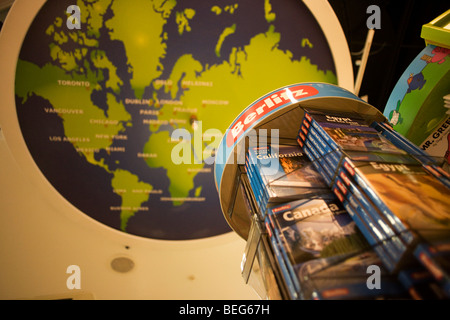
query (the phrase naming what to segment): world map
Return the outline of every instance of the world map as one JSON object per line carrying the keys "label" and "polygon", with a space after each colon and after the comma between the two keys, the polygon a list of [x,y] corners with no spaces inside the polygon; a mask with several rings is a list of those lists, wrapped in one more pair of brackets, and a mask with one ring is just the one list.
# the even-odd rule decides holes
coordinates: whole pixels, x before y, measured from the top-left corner
{"label": "world map", "polygon": [[[231,231],[221,211],[213,176],[214,151],[227,128],[243,109],[262,95],[282,86],[302,82],[318,82],[337,83],[334,63],[326,40],[316,20],[304,4],[296,0],[274,1],[137,0],[61,1],[52,0],[46,2],[36,15],[23,42],[17,65],[15,86],[16,108],[21,131],[31,156],[47,180],[67,201],[84,214],[105,225],[129,234],[160,240],[189,240],[215,236]],[[67,7],[77,5],[80,13],[80,29],[69,29]],[[184,129],[184,139],[172,136],[176,129]],[[185,161],[174,161],[174,154],[182,156]]]}

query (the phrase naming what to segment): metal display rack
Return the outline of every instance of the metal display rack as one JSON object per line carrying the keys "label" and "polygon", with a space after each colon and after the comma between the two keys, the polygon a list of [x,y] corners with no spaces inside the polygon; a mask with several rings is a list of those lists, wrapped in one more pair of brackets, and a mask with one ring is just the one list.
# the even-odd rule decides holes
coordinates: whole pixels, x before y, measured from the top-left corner
{"label": "metal display rack", "polygon": [[[268,232],[258,214],[258,210],[246,172],[243,161],[249,146],[249,136],[262,130],[266,133],[278,128],[279,143],[295,141],[304,113],[302,107],[324,110],[357,112],[364,115],[370,121],[386,122],[387,120],[379,110],[359,98],[352,93],[335,85],[320,83],[304,83],[284,87],[271,92],[257,100],[244,110],[231,125],[221,142],[216,155],[215,177],[223,214],[231,228],[247,242],[241,265],[242,276],[245,282],[253,287],[261,298],[274,300],[289,299],[289,292],[276,259],[274,250],[270,243]],[[266,108],[272,104],[272,109],[260,115],[255,111],[264,104]],[[278,104],[273,101],[283,95],[284,99],[278,99]],[[237,135],[236,128],[243,128]],[[267,139],[269,143],[271,138],[269,134]],[[296,96],[300,89],[301,94]]]}

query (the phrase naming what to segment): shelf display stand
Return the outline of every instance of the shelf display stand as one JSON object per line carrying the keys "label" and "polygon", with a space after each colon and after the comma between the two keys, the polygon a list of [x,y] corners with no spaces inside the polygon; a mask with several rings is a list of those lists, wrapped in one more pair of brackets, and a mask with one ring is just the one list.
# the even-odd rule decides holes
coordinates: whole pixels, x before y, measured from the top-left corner
{"label": "shelf display stand", "polygon": [[[283,246],[274,245],[273,230],[268,224],[266,211],[261,212],[261,203],[249,177],[251,173],[246,167],[246,156],[250,147],[256,142],[264,145],[279,144],[288,144],[297,145],[297,139],[305,114],[305,107],[309,110],[325,110],[331,112],[350,112],[361,115],[370,123],[378,123],[382,126],[388,122],[379,110],[359,98],[349,91],[334,85],[322,83],[300,83],[277,89],[258,99],[244,110],[230,126],[223,138],[216,153],[215,172],[215,181],[223,214],[231,228],[240,236],[248,242],[244,252],[241,267],[242,275],[245,282],[253,287],[261,298],[277,300],[329,298],[339,297],[338,291],[329,291],[327,296],[316,293],[305,295],[299,294],[298,285],[291,279],[289,267],[280,263],[286,256]],[[384,256],[381,250],[388,250],[391,239],[387,240],[373,243],[353,256],[346,256],[344,260],[337,262],[338,266],[352,259],[372,261],[370,257],[372,250],[379,256]],[[390,288],[388,296],[404,298],[402,290],[397,287],[401,270],[395,265],[391,270],[388,266],[383,274],[383,283]],[[336,169],[329,184],[330,192],[336,187],[335,182],[340,178]],[[308,191],[309,199],[315,199],[323,190],[316,189]],[[440,162],[431,158],[422,163],[433,165]],[[353,214],[351,207],[345,206],[355,222],[358,215]],[[317,280],[311,275],[304,278],[312,283]],[[358,298],[359,288],[352,292],[352,298]],[[407,144],[407,140],[401,142]]]}

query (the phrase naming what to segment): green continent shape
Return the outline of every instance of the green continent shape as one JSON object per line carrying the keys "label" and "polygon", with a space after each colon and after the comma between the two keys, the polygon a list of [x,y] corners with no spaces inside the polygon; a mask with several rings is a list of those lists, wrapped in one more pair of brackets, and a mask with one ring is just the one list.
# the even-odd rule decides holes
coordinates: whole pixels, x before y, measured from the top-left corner
{"label": "green continent shape", "polygon": [[[197,164],[194,163],[193,154],[194,153],[190,152],[188,163],[175,164],[172,158],[172,147],[176,144],[170,145],[171,137],[168,131],[160,131],[151,135],[143,150],[146,153],[157,153],[157,157],[147,158],[146,161],[147,165],[152,168],[163,168],[166,170],[166,174],[170,181],[169,190],[170,193],[173,198],[184,198],[188,196],[190,190],[194,188],[194,179],[197,174],[199,169],[203,168],[203,163]],[[183,204],[183,200],[174,200],[172,205],[177,206]],[[191,149],[189,142],[178,142],[181,143],[187,143],[186,151]],[[197,197],[200,193],[201,189],[196,192]]]}
{"label": "green continent shape", "polygon": [[[147,0],[136,0],[131,7],[128,1],[116,1],[112,4],[111,8],[114,13],[113,17],[105,23],[106,27],[110,30],[110,36],[112,40],[119,40],[123,42],[128,60],[128,64],[132,72],[131,85],[135,92],[136,98],[142,98],[145,88],[163,72],[163,66],[159,60],[166,54],[166,45],[163,38],[163,27],[166,22],[166,15],[175,4],[173,1],[155,1],[158,3],[153,3]],[[134,8],[139,8],[139,10],[131,10]]]}
{"label": "green continent shape", "polygon": [[181,36],[185,31],[189,32],[192,30],[189,24],[189,20],[190,20],[194,17],[196,12],[194,9],[188,8],[181,12],[176,12],[176,22],[178,26],[178,31]]}
{"label": "green continent shape", "polygon": [[91,37],[99,38],[100,34],[99,31],[102,26],[104,21],[103,17],[106,12],[108,8],[111,4],[112,0],[102,0],[90,1],[86,3],[86,1],[78,0],[77,3],[80,9],[81,14],[80,18],[81,20],[81,24],[87,26],[87,36]]}
{"label": "green continent shape", "polygon": [[138,211],[142,210],[141,205],[144,202],[148,200],[150,191],[153,189],[153,186],[147,183],[140,181],[137,176],[125,170],[118,169],[113,172],[112,186],[116,193],[120,195],[122,199],[120,216],[121,220],[121,230],[126,231],[127,226],[129,219],[135,215]]}
{"label": "green continent shape", "polygon": [[222,44],[226,37],[234,33],[236,29],[236,24],[234,24],[230,27],[225,28],[223,32],[221,34],[215,48],[215,52],[217,57],[220,57],[220,52]]}
{"label": "green continent shape", "polygon": [[276,19],[276,14],[271,11],[272,10],[272,6],[270,2],[270,0],[265,0],[264,3],[265,18],[267,22],[271,23],[272,22]]}
{"label": "green continent shape", "polygon": [[50,53],[50,57],[55,65],[59,65],[65,70],[72,73],[85,74],[92,62],[93,67],[99,71],[108,70],[102,73],[108,76],[105,87],[111,89],[116,93],[120,93],[120,86],[124,84],[117,74],[117,68],[112,63],[105,52],[97,49],[100,35],[100,30],[103,26],[103,17],[111,3],[111,0],[102,0],[92,3],[87,3],[79,0],[77,4],[80,8],[82,25],[85,26],[82,30],[68,30],[61,17],[57,17],[51,25],[46,30],[45,34],[53,40],[49,45]]}
{"label": "green continent shape", "polygon": [[112,89],[116,93],[120,93],[120,86],[124,84],[117,74],[117,68],[113,64],[107,57],[104,51],[98,50],[93,50],[91,53],[91,60],[94,66],[98,69],[105,69],[109,70],[108,75],[109,73],[109,78],[106,82],[105,87]]}
{"label": "green continent shape", "polygon": [[[180,90],[183,90],[180,98],[184,105],[195,111],[182,113],[177,112],[179,106],[163,105],[158,120],[166,120],[169,124],[174,117],[180,121],[172,127],[186,129],[193,138],[195,134],[191,124],[191,117],[195,116],[196,120],[201,121],[201,130],[203,137],[199,145],[197,138],[186,142],[192,152],[192,156],[205,159],[211,154],[211,149],[217,148],[221,137],[229,125],[242,110],[256,99],[275,88],[299,82],[316,82],[337,83],[336,76],[330,71],[321,71],[305,57],[298,61],[292,59],[292,54],[278,49],[277,45],[280,40],[280,35],[271,26],[266,33],[258,35],[251,39],[250,44],[242,49],[235,48],[229,57],[228,61],[220,65],[205,67],[190,54],[182,55],[175,65],[169,78],[172,83],[177,83],[181,80],[202,82],[212,84],[204,86],[197,86],[181,85],[181,87],[166,85],[165,92],[170,92],[172,97],[176,97]],[[171,182],[169,191],[173,197],[187,195],[190,189],[194,187],[193,180],[196,174],[186,173],[189,166],[200,167],[204,164],[194,164],[195,159],[193,157],[190,165],[174,165],[170,156],[170,150],[174,148],[175,144],[167,148],[167,143],[170,139],[168,132],[158,132],[159,126],[155,125],[149,129],[154,132],[146,146],[147,152],[152,152],[151,149],[164,150],[156,159],[147,159],[149,167],[162,167],[167,169],[168,176]],[[224,101],[222,105],[213,102]],[[208,130],[211,133],[207,139]]]}
{"label": "green continent shape", "polygon": [[[227,62],[205,68],[190,55],[185,55],[180,58],[174,67],[170,77],[171,83],[178,83],[184,74],[183,80],[201,81],[211,83],[211,86],[185,86],[180,88],[176,86],[166,87],[166,91],[170,90],[172,97],[176,96],[179,90],[184,90],[180,98],[185,106],[196,109],[195,117],[202,122],[203,130],[218,129],[223,133],[241,111],[256,99],[276,88],[300,82],[316,82],[337,83],[336,76],[329,70],[325,72],[320,70],[305,57],[300,60],[292,60],[292,53],[283,51],[276,48],[281,36],[271,26],[266,33],[257,35],[251,39],[250,44],[241,49],[234,48]],[[164,112],[157,118],[169,120],[175,116],[186,119],[185,125],[179,125],[192,132],[189,121],[190,114],[176,114],[174,106],[164,106],[160,109]],[[213,105],[210,101],[228,101],[222,105]]]}
{"label": "green continent shape", "polygon": [[[102,162],[95,160],[94,155],[96,151],[110,147],[113,137],[123,130],[123,122],[129,121],[131,117],[126,111],[122,103],[117,102],[113,94],[107,93],[108,117],[104,111],[92,103],[91,98],[92,89],[97,86],[98,79],[94,73],[90,73],[86,76],[78,75],[77,74],[70,76],[62,69],[47,63],[41,68],[27,61],[19,60],[17,64],[15,93],[25,102],[30,95],[34,94],[48,100],[55,110],[65,110],[57,115],[63,120],[65,139],[72,143],[75,149],[86,158],[88,162],[108,169]],[[89,82],[90,86],[68,86],[59,84],[59,80],[70,81],[80,81]]]}

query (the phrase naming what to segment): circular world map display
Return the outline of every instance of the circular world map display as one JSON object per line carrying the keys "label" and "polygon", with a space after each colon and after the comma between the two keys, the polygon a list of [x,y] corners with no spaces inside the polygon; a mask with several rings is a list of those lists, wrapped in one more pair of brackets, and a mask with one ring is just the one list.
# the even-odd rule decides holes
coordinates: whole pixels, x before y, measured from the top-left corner
{"label": "circular world map display", "polygon": [[[219,1],[132,0],[69,1],[53,0],[45,3],[34,19],[23,42],[17,64],[15,84],[16,109],[21,131],[31,156],[47,180],[68,202],[88,216],[112,228],[131,234],[152,239],[173,240],[199,239],[218,235],[231,231],[221,211],[213,175],[214,151],[228,126],[243,109],[257,98],[276,88],[298,82],[318,82],[337,83],[335,65],[324,34],[308,8],[299,0]],[[73,4],[77,10],[67,10]]]}

